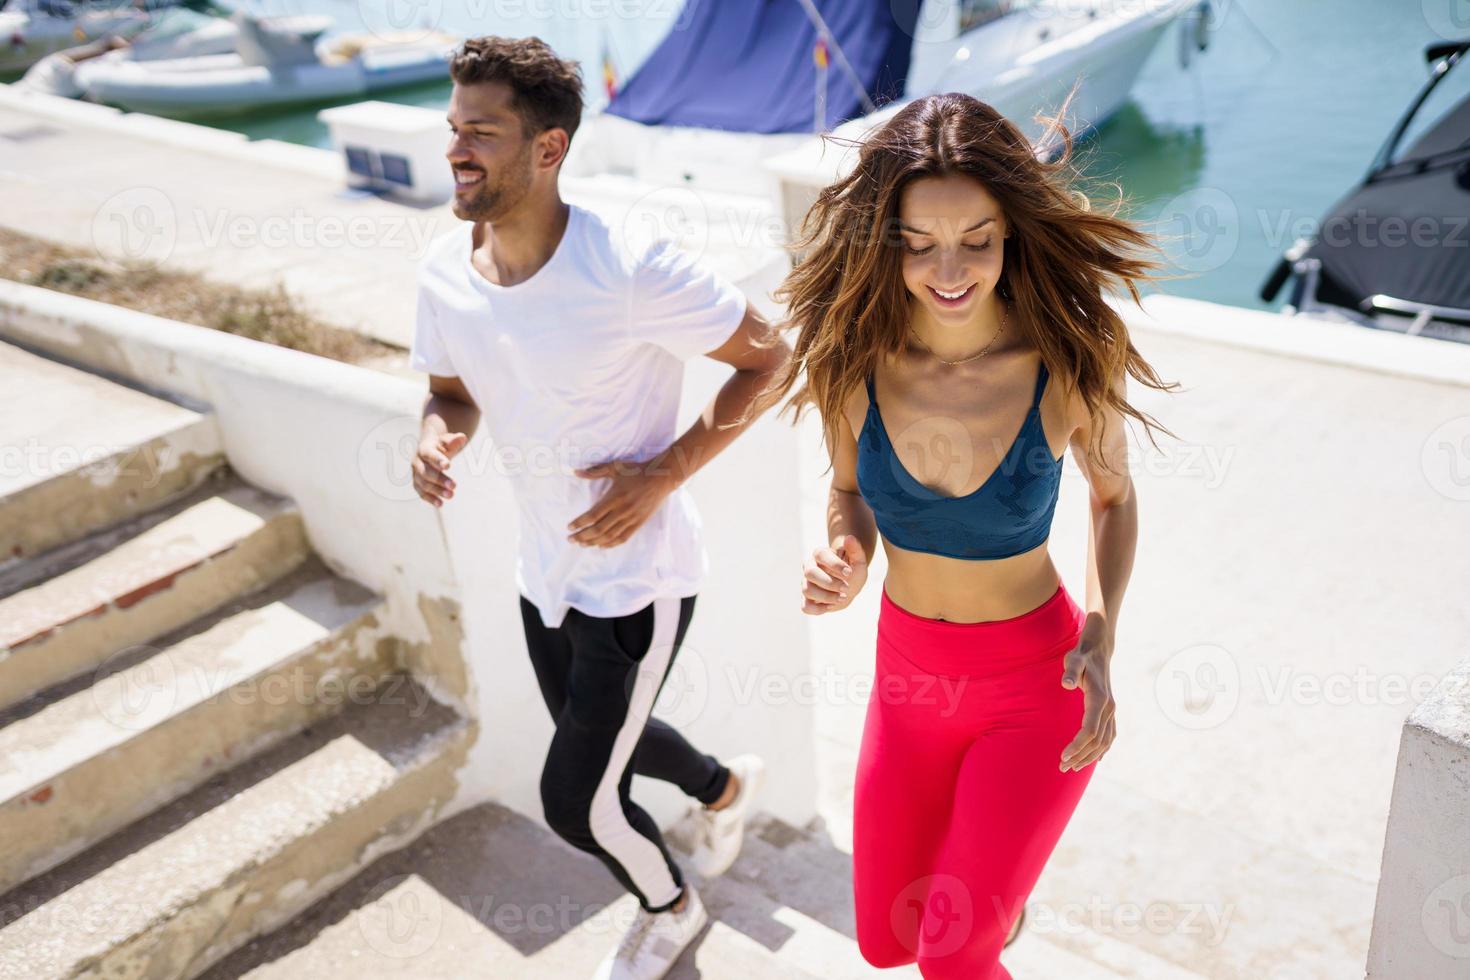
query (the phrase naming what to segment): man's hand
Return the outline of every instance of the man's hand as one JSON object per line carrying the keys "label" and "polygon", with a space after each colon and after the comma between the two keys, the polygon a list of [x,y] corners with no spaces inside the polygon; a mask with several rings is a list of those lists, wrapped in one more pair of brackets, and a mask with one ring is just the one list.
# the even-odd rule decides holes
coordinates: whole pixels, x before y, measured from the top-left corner
{"label": "man's hand", "polygon": [[448,476],[449,461],[462,450],[470,437],[461,431],[438,435],[431,433],[424,436],[419,444],[411,465],[414,489],[422,499],[436,507],[441,507],[445,501],[452,498],[456,483]]}
{"label": "man's hand", "polygon": [[576,475],[589,479],[611,478],[612,482],[605,493],[593,507],[569,523],[569,540],[586,546],[610,548],[622,544],[654,513],[664,500],[677,487],[677,482],[656,459],[646,462],[616,460],[577,470]]}

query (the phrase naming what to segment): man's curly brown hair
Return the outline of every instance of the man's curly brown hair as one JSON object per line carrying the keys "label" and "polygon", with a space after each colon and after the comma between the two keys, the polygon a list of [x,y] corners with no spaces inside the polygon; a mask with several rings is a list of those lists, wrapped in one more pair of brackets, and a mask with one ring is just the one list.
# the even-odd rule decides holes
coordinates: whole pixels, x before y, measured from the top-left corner
{"label": "man's curly brown hair", "polygon": [[578,61],[559,58],[546,43],[537,37],[513,38],[486,36],[467,39],[452,56],[449,70],[453,81],[463,85],[497,82],[506,84],[513,91],[513,106],[521,119],[526,136],[530,137],[551,128],[563,128],[571,140],[579,124],[583,108],[583,85]]}

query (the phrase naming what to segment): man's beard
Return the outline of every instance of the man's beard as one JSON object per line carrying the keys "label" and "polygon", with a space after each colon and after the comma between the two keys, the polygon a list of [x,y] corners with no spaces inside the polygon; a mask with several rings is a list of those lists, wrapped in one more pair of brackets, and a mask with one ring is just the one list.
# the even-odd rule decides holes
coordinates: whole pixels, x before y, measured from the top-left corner
{"label": "man's beard", "polygon": [[492,222],[514,209],[526,195],[531,182],[530,173],[530,148],[528,144],[524,152],[515,159],[511,166],[500,171],[500,180],[492,187],[487,172],[485,181],[474,196],[466,200],[456,197],[452,200],[452,209],[457,217],[463,220],[479,222]]}
{"label": "man's beard", "polygon": [[491,187],[487,185],[482,186],[472,198],[466,200],[456,197],[452,203],[452,208],[456,216],[462,220],[481,222],[490,221],[499,216],[505,209],[507,196],[505,187]]}

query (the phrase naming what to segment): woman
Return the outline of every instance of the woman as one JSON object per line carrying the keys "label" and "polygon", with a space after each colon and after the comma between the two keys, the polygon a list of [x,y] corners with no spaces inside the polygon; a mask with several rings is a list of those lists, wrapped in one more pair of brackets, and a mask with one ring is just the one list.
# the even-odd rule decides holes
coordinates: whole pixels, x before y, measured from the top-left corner
{"label": "woman", "polygon": [[[829,546],[816,548],[804,567],[803,610],[816,616],[847,608],[866,583],[868,563],[881,533],[888,564],[878,623],[876,671],[860,750],[854,798],[854,888],[858,944],[867,961],[882,968],[916,962],[924,977],[1009,980],[999,952],[1093,773],[1117,734],[1108,674],[1117,620],[1135,552],[1136,520],[1122,415],[1152,423],[1125,401],[1125,373],[1169,391],[1137,351],[1102,291],[1121,283],[1138,302],[1135,280],[1154,278],[1148,237],[1118,217],[1092,211],[1072,181],[1070,133],[1054,121],[1064,153],[1045,163],[1018,129],[985,103],[959,93],[912,101],[864,142],[852,173],[822,191],[806,219],[799,263],[777,292],[798,332],[795,357],[772,391],[783,395],[803,369],[807,379],[787,407],[817,406],[834,470],[828,506]],[[1091,527],[1085,610],[1071,598],[1048,554],[1047,541],[1067,446],[1090,485]]]}

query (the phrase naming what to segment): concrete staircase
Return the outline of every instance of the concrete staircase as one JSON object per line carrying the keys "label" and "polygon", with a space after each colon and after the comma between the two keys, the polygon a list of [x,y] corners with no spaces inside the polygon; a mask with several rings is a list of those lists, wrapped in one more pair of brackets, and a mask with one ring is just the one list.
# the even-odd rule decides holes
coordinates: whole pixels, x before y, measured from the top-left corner
{"label": "concrete staircase", "polygon": [[0,843],[0,980],[72,977],[190,978],[247,941],[288,921],[380,856],[417,838],[455,791],[455,774],[476,734],[473,722],[438,703],[398,666],[398,641],[382,625],[382,597],[329,569],[311,550],[295,504],[242,482],[224,459],[213,417],[6,345],[0,345],[0,386],[18,396],[0,418],[0,445],[20,449],[0,469]]}
{"label": "concrete staircase", "polygon": [[[599,862],[568,847],[534,821],[488,803],[459,813],[430,829],[412,845],[378,860],[318,905],[279,930],[243,946],[204,975],[204,980],[296,980],[301,977],[393,980],[450,977],[460,980],[545,980],[589,977],[636,912],[636,902],[616,885]],[[739,860],[725,875],[707,882],[691,875],[710,913],[710,923],[668,974],[668,980],[918,980],[916,966],[880,971],[863,961],[852,934],[851,857],[836,848],[819,826],[798,828],[764,815],[750,823]],[[1199,980],[1198,976],[1131,953],[1108,964],[1069,951],[1042,934],[1023,932],[1004,958],[1013,976],[1027,980],[1117,980],[1124,977]],[[689,839],[681,826],[668,839],[686,868]]]}
{"label": "concrete staircase", "polygon": [[[293,980],[300,977],[410,978],[453,977],[468,980],[542,980],[589,977],[635,914],[636,904],[593,858],[570,849],[536,822],[489,803],[444,820],[408,848],[381,859],[312,910],[273,934],[249,943],[205,975],[206,979]],[[764,817],[752,825],[736,868],[710,883],[695,878],[712,921],[669,975],[669,980],[838,980],[879,975],[862,961],[849,935],[845,858],[808,832]],[[779,896],[772,894],[804,876],[810,886]],[[919,977],[913,968],[883,972],[884,976]],[[803,849],[824,857],[802,857]]]}

